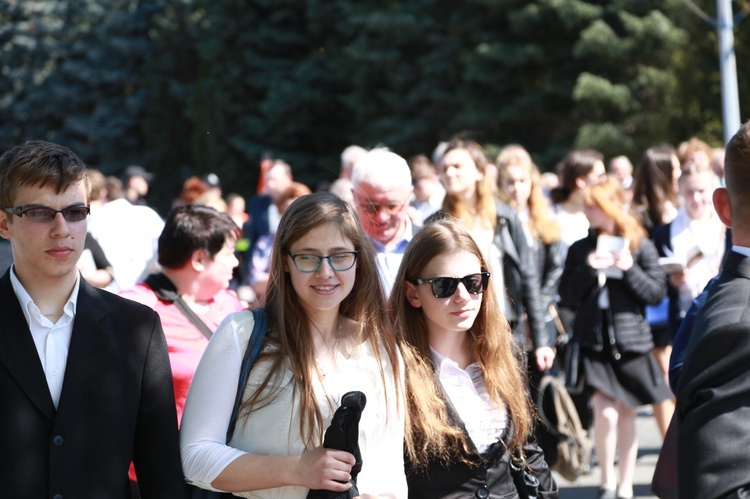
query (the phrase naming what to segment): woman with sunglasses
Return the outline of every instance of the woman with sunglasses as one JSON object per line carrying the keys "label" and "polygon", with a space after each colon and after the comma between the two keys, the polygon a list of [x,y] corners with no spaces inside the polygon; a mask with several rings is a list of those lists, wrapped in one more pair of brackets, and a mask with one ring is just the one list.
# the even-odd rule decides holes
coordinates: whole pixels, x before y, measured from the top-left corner
{"label": "woman with sunglasses", "polygon": [[530,441],[533,417],[517,345],[513,339],[508,322],[500,312],[487,264],[476,242],[460,223],[447,217],[428,222],[414,237],[406,249],[390,299],[390,307],[407,367],[408,421],[406,439],[407,477],[410,498],[517,497],[509,462],[512,456],[515,462],[523,455],[527,466],[540,482],[540,497],[557,497],[557,488],[539,447]]}
{"label": "woman with sunglasses", "polygon": [[268,333],[263,351],[250,372],[234,435],[229,443],[224,440],[236,392],[241,362],[253,320],[249,311],[229,315],[211,339],[192,382],[182,422],[181,439],[183,466],[188,481],[202,488],[234,492],[237,496],[257,498],[305,498],[311,488],[347,492],[355,457],[350,453],[322,447],[323,434],[346,392],[361,391],[368,398],[359,423],[359,444],[363,465],[356,482],[361,497],[406,497],[406,487],[403,460],[405,409],[402,365],[387,315],[373,248],[353,209],[333,194],[319,193],[300,197],[289,206],[282,216],[272,251],[265,310],[268,318]]}

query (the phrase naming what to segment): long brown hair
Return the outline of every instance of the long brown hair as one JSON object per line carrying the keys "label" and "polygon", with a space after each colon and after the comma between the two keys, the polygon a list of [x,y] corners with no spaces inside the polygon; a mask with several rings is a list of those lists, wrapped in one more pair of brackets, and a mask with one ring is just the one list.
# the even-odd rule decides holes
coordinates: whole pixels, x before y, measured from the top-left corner
{"label": "long brown hair", "polygon": [[[351,241],[358,252],[355,279],[356,284],[348,296],[340,304],[339,313],[355,322],[354,343],[368,342],[379,364],[381,381],[386,386],[385,368],[389,363],[394,379],[398,380],[400,371],[396,344],[385,307],[385,297],[378,274],[375,251],[351,206],[332,193],[316,193],[300,197],[287,208],[281,218],[272,251],[266,302],[269,327],[267,340],[276,348],[265,349],[262,358],[270,359],[272,366],[259,388],[242,406],[243,415],[266,406],[274,400],[280,389],[281,374],[286,368],[292,373],[295,395],[300,401],[300,431],[306,446],[311,448],[320,444],[324,428],[322,415],[315,398],[312,382],[312,367],[315,363],[313,342],[310,333],[312,323],[302,307],[293,287],[289,273],[284,271],[291,245],[312,230],[332,223],[341,230],[342,235]],[[401,394],[396,380],[395,392],[400,398]],[[381,358],[381,349],[385,352],[386,358]]]}
{"label": "long brown hair", "polygon": [[524,169],[529,175],[531,186],[530,195],[528,200],[529,218],[529,228],[533,237],[540,239],[544,245],[551,244],[560,240],[560,229],[557,221],[552,218],[548,200],[544,194],[541,185],[541,175],[537,167],[531,160],[528,154],[504,154],[502,150],[497,158],[498,176],[498,198],[504,202],[518,208],[502,186],[507,174],[507,167],[516,166]]}
{"label": "long brown hair", "polygon": [[[471,463],[466,456],[471,455],[466,438],[462,431],[450,424],[445,403],[433,378],[434,370],[431,360],[428,338],[428,326],[422,309],[412,307],[405,297],[405,283],[419,277],[423,270],[436,255],[465,251],[471,253],[479,260],[482,271],[488,271],[488,266],[474,240],[462,225],[453,219],[443,218],[426,224],[413,238],[405,252],[390,299],[389,305],[406,365],[408,412],[406,436],[406,452],[414,467],[423,468],[433,459],[447,463],[461,455],[464,462]],[[526,382],[517,346],[513,339],[508,322],[502,314],[490,279],[488,288],[484,293],[480,310],[471,329],[474,356],[482,371],[489,395],[499,406],[506,405],[516,430],[509,445],[512,449],[520,447],[530,435],[532,411],[525,388]],[[457,452],[457,447],[464,449],[463,453]]]}
{"label": "long brown hair", "polygon": [[602,183],[587,187],[582,192],[585,206],[598,206],[606,215],[614,220],[616,233],[629,240],[629,247],[631,251],[635,251],[643,238],[648,234],[639,221],[626,210],[624,193],[620,182],[616,178],[609,177]]}
{"label": "long brown hair", "polygon": [[482,146],[475,141],[454,137],[447,144],[440,160],[441,165],[446,154],[453,150],[465,150],[471,157],[478,171],[483,174],[482,179],[477,181],[476,187],[477,205],[469,208],[461,201],[447,193],[444,199],[443,208],[448,214],[464,222],[467,227],[473,227],[478,216],[484,228],[494,228],[497,223],[497,213],[494,201],[494,187],[493,180],[487,173],[488,161]]}
{"label": "long brown hair", "polygon": [[679,204],[678,195],[673,180],[673,158],[677,156],[675,150],[670,144],[663,144],[649,148],[645,151],[640,159],[634,182],[632,205],[648,218],[641,221],[646,225],[656,226],[668,222],[665,218],[667,203],[671,203],[676,208]]}

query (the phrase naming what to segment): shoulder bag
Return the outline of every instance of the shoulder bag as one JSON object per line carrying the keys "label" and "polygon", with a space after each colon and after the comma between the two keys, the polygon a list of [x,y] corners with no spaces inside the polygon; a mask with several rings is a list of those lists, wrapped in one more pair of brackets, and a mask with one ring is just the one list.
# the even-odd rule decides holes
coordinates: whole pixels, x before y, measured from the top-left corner
{"label": "shoulder bag", "polygon": [[[236,424],[238,414],[244,391],[252,366],[257,359],[261,351],[268,329],[267,317],[263,309],[252,309],[251,311],[254,317],[254,326],[243,357],[241,369],[238,381],[237,390],[234,404],[231,415],[226,438],[227,443],[231,440]],[[234,494],[211,491],[190,485],[191,499],[213,499],[232,498]]]}

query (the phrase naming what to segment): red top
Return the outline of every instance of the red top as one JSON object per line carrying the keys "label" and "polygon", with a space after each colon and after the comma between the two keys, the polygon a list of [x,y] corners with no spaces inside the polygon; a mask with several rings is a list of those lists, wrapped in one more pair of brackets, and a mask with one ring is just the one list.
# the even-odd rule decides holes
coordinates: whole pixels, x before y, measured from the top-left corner
{"label": "red top", "polygon": [[[134,287],[120,292],[121,296],[149,306],[158,313],[166,337],[173,380],[178,422],[180,422],[189,388],[201,357],[209,341],[200,330],[193,325],[174,303],[160,300],[151,288],[141,282]],[[222,289],[209,304],[209,310],[204,314],[197,314],[211,331],[215,331],[223,319],[230,313],[245,310],[244,306],[234,292]],[[132,480],[136,479],[131,463],[130,476]]]}

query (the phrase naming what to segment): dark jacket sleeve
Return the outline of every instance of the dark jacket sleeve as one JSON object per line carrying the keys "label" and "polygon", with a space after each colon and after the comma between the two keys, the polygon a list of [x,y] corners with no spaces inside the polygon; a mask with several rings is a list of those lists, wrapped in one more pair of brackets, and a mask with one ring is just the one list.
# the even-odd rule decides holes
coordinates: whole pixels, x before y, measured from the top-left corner
{"label": "dark jacket sleeve", "polygon": [[171,370],[166,341],[158,316],[154,312],[150,341],[144,367],[141,390],[141,400],[138,412],[133,455],[133,459],[138,479],[142,499],[159,498],[185,498],[189,497],[182,470],[179,444],[177,420]]}
{"label": "dark jacket sleeve", "polygon": [[523,451],[528,465],[534,475],[540,482],[539,490],[541,498],[557,498],[559,493],[558,486],[544,457],[543,449],[532,439],[523,446]]}
{"label": "dark jacket sleeve", "polygon": [[544,309],[556,301],[558,290],[563,269],[561,242],[559,241],[553,243],[544,245],[540,249],[543,259],[540,266],[541,272],[541,302]]}
{"label": "dark jacket sleeve", "polygon": [[664,273],[658,262],[658,255],[653,243],[648,239],[644,238],[636,251],[633,255],[634,265],[624,273],[623,282],[636,299],[644,305],[654,305],[659,303],[666,295],[666,282]]}
{"label": "dark jacket sleeve", "polygon": [[540,269],[528,244],[520,221],[515,211],[507,205],[502,205],[499,215],[507,219],[509,233],[512,239],[520,260],[521,287],[523,308],[526,313],[534,349],[544,346],[554,346],[556,339],[549,336],[544,325],[544,306],[541,299]]}
{"label": "dark jacket sleeve", "polygon": [[588,237],[576,242],[569,248],[558,288],[561,304],[573,310],[578,309],[581,303],[597,286],[597,277],[596,272],[587,262],[588,255],[595,249],[596,237],[594,233],[590,232]]}

